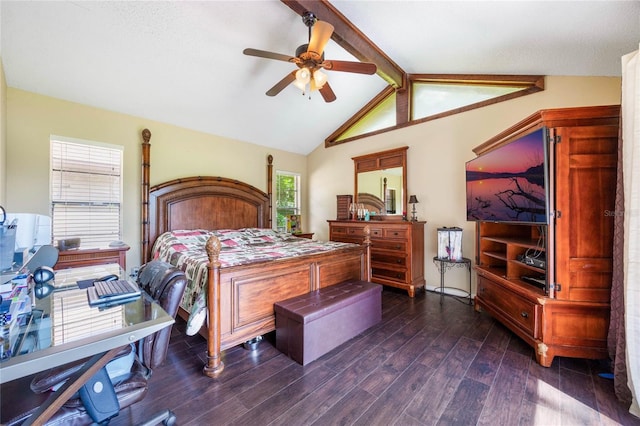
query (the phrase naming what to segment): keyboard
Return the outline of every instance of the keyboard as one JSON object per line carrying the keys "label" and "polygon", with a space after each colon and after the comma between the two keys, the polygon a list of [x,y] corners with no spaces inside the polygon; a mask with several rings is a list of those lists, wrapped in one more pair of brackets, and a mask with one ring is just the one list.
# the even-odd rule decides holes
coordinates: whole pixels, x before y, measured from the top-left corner
{"label": "keyboard", "polygon": [[93,286],[87,288],[87,293],[90,306],[103,306],[118,303],[124,303],[138,299],[141,295],[141,290],[134,284],[126,280],[115,280],[113,281],[98,281],[94,282]]}
{"label": "keyboard", "polygon": [[139,293],[138,289],[133,287],[131,283],[126,280],[112,280],[110,281],[96,281],[94,284],[98,298],[104,298],[118,295],[129,294],[134,294]]}

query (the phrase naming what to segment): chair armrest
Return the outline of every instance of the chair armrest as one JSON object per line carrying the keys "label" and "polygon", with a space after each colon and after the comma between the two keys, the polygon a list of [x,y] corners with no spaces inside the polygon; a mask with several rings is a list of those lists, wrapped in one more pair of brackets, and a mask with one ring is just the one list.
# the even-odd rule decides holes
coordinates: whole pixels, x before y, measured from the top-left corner
{"label": "chair armrest", "polygon": [[[86,360],[80,360],[68,364],[50,369],[37,374],[33,379],[30,385],[31,389],[34,393],[43,393],[53,389],[64,383],[68,378],[81,369]],[[132,345],[125,345],[112,360],[112,361],[128,355],[133,351]]]}

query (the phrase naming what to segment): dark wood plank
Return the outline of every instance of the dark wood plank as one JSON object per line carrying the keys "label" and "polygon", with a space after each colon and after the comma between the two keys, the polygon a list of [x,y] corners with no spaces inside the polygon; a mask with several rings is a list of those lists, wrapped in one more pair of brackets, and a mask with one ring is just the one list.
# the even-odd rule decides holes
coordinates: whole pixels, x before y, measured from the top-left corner
{"label": "dark wood plank", "polygon": [[478,353],[464,376],[490,386],[493,382],[505,352],[491,345],[483,344]]}
{"label": "dark wood plank", "polygon": [[315,426],[333,426],[339,424],[346,425],[354,423],[370,405],[377,398],[358,387],[357,387],[347,394],[324,415],[311,424]]}
{"label": "dark wood plank", "polygon": [[487,398],[482,415],[479,419],[478,424],[487,425],[495,425],[499,424],[504,425],[517,424],[520,418],[521,408],[521,403],[525,392],[527,377],[527,369],[515,369],[503,364],[499,369],[494,380],[501,386],[492,386]]}
{"label": "dark wood plank", "polygon": [[[180,425],[264,424],[281,425],[389,424],[402,426],[444,424],[479,425],[484,424],[555,425],[574,424],[640,426],[640,420],[628,413],[628,409],[615,398],[611,381],[597,376],[607,368],[606,363],[557,357],[548,369],[536,363],[531,347],[486,314],[475,312],[471,307],[447,297],[441,306],[439,295],[422,291],[412,300],[402,291],[384,289],[383,294],[383,319],[380,323],[317,360],[303,367],[276,350],[272,332],[267,335],[256,351],[248,351],[239,346],[222,352],[226,368],[219,378],[211,379],[201,373],[207,343],[199,336],[185,336],[186,324],[179,318],[173,328],[167,361],[150,377],[148,395],[132,407],[124,409],[110,424],[116,426],[138,424],[153,414],[170,407],[176,414]],[[29,377],[2,385],[2,422],[7,422],[18,398],[26,407],[30,402]]]}
{"label": "dark wood plank", "polygon": [[416,392],[420,392],[432,372],[429,368],[420,364],[417,364],[405,370],[403,374],[396,376],[397,380],[384,392],[380,395],[358,420],[355,424],[362,425],[391,424],[397,416],[409,403]]}
{"label": "dark wood plank", "polygon": [[561,396],[560,400],[561,414],[561,421],[565,424],[582,424],[587,425],[599,423],[599,413],[594,410],[588,410],[584,407],[597,407],[595,392],[593,385],[593,381],[591,376],[572,370],[560,368],[560,386]]}
{"label": "dark wood plank", "polygon": [[[476,424],[477,420],[482,412],[483,406],[489,392],[490,387],[486,385],[470,379],[463,379],[461,382],[447,407],[438,420],[437,425],[463,425]],[[508,423],[493,423],[496,424],[510,424]]]}

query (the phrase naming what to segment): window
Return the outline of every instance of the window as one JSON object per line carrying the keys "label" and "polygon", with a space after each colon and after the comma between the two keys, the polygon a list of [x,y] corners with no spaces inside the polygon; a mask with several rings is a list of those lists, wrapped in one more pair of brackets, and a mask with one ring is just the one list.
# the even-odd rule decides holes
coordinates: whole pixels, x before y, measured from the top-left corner
{"label": "window", "polygon": [[412,100],[412,120],[417,120],[423,118],[469,106],[475,105],[488,100],[493,99],[497,100],[504,96],[520,91],[524,91],[527,87],[523,88],[522,85],[514,85],[482,84],[477,84],[462,82],[448,82],[438,83],[438,81],[430,82],[417,81],[413,83]]}
{"label": "window", "polygon": [[276,201],[277,229],[280,231],[287,231],[287,219],[289,215],[296,215],[300,214],[300,177],[298,174],[280,171],[276,171]]}
{"label": "window", "polygon": [[339,128],[325,139],[325,148],[383,132],[436,119],[524,96],[544,90],[544,77],[528,75],[511,76],[505,75],[455,75],[413,74],[407,76],[409,88],[398,93],[390,86],[381,92]]}
{"label": "window", "polygon": [[121,240],[122,194],[122,171],[123,147],[93,142],[81,141],[52,136],[50,141],[51,151],[51,192],[52,232],[54,241],[71,238],[80,238],[82,247],[102,247],[113,241]]}

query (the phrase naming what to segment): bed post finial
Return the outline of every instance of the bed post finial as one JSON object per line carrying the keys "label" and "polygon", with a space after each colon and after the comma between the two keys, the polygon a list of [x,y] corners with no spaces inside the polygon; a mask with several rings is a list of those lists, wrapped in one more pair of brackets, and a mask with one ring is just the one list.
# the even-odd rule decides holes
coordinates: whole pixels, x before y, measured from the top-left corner
{"label": "bed post finial", "polygon": [[144,142],[145,143],[149,143],[151,137],[151,133],[149,129],[145,129],[142,131],[142,135]]}
{"label": "bed post finial", "polygon": [[149,245],[149,206],[150,172],[150,143],[151,133],[149,129],[144,129],[142,132],[143,143],[142,144],[142,165],[141,212],[141,219],[142,223],[141,232],[141,264],[143,264],[150,260]]}
{"label": "bed post finial", "polygon": [[208,318],[207,337],[207,359],[203,371],[205,375],[214,378],[218,376],[224,370],[224,364],[221,359],[220,296],[220,271],[221,265],[219,258],[221,247],[221,243],[218,237],[213,235],[206,241],[205,248],[209,259],[208,268],[207,309]]}
{"label": "bed post finial", "polygon": [[268,211],[268,228],[272,229],[272,190],[273,168],[273,157],[270,153],[267,157],[268,162],[267,171],[267,190],[269,202]]}

